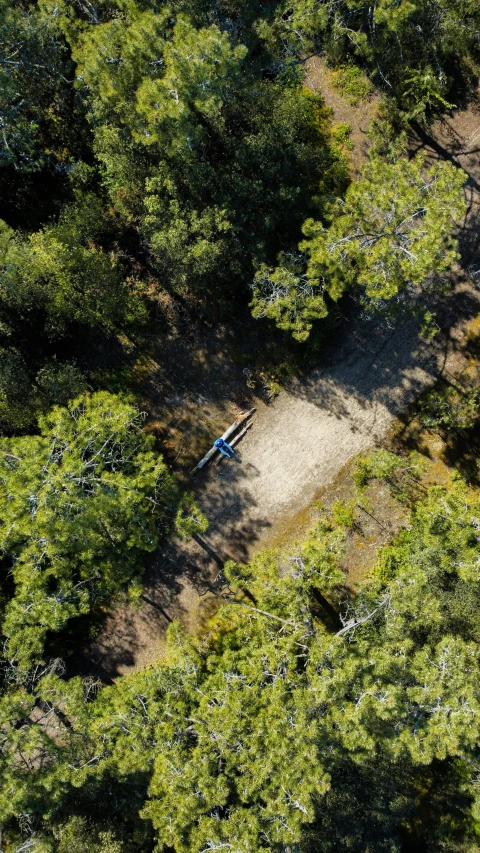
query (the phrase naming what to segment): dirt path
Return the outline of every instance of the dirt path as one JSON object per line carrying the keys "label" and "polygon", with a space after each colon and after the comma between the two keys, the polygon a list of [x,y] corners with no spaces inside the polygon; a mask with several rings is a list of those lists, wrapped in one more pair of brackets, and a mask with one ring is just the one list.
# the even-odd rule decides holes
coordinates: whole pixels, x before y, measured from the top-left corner
{"label": "dirt path", "polygon": [[[145,666],[162,652],[166,628],[177,617],[192,631],[197,630],[216,604],[206,587],[228,557],[246,561],[255,549],[267,544],[298,511],[309,504],[354,455],[382,441],[395,418],[442,373],[455,372],[463,323],[480,312],[480,294],[459,269],[455,291],[446,299],[439,315],[448,334],[440,335],[433,344],[422,343],[413,320],[390,330],[371,321],[359,321],[344,330],[344,343],[339,345],[330,364],[295,383],[268,407],[259,403],[254,426],[239,446],[238,457],[197,476],[194,483],[198,499],[210,522],[208,533],[187,544],[174,542],[154,555],[146,574],[143,600],[139,608],[120,606],[108,617],[103,633],[84,651],[84,668],[109,678]],[[478,253],[478,227],[480,163],[478,144],[480,123],[475,105],[435,125],[431,134],[421,134],[413,140],[413,147],[425,147],[430,158],[453,156],[469,175],[467,190],[469,209],[462,232],[464,266],[475,280],[477,268],[472,262]],[[463,318],[451,327],[451,317]]]}
{"label": "dirt path", "polygon": [[367,160],[369,145],[368,133],[372,121],[376,116],[381,98],[374,93],[356,103],[352,103],[350,99],[341,95],[332,82],[332,70],[327,67],[320,57],[312,57],[307,63],[305,85],[315,91],[321,93],[325,103],[332,111],[332,117],[334,124],[348,124],[351,129],[350,141],[351,149],[347,154],[351,169],[352,177],[358,177],[360,168]]}

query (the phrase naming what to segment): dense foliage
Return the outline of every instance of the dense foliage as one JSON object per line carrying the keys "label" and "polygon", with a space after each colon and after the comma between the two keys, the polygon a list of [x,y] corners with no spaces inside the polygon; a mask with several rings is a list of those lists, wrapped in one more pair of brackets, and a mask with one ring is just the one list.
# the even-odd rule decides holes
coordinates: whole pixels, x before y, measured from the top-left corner
{"label": "dense foliage", "polygon": [[[227,600],[204,639],[193,643],[175,623],[170,629],[168,659],[95,694],[78,679],[62,680],[54,670],[39,672],[27,685],[12,684],[3,708],[3,819],[28,813],[37,837],[32,849],[61,851],[88,845],[95,851],[151,850],[180,851],[230,849],[247,853],[263,850],[371,850],[399,851],[409,837],[427,850],[475,850],[476,789],[474,781],[478,757],[480,700],[478,674],[480,579],[478,569],[478,498],[460,483],[446,489],[435,487],[413,508],[410,527],[380,557],[377,579],[362,587],[356,599],[340,606],[344,621],[329,627],[329,601],[341,601],[343,575],[338,567],[346,530],[321,520],[294,554],[263,553],[247,566],[227,564],[223,595]],[[393,479],[404,463],[388,455],[362,469],[361,481],[380,475]],[[438,825],[435,816],[446,790],[456,792]]]}
{"label": "dense foliage", "polygon": [[425,294],[436,275],[449,269],[457,256],[452,231],[465,206],[462,189],[465,179],[464,173],[449,163],[439,163],[426,172],[422,169],[424,158],[418,157],[410,162],[403,158],[395,163],[386,163],[374,157],[362,172],[362,179],[351,184],[344,199],[339,199],[329,213],[330,226],[326,228],[321,222],[307,220],[303,228],[306,239],[299,246],[300,254],[280,254],[278,267],[269,270],[264,264],[255,275],[252,306],[254,316],[274,318],[280,328],[290,330],[299,341],[308,337],[314,319],[327,315],[326,294],[336,302],[347,288],[359,292],[364,305],[377,308],[400,293],[409,295],[411,305]]}
{"label": "dense foliage", "polygon": [[[295,0],[177,0],[0,0],[0,624],[0,847],[7,853],[204,853],[208,851],[296,853],[443,851],[470,853],[478,849],[480,575],[478,555],[479,495],[458,478],[440,489],[421,486],[415,466],[386,451],[360,461],[355,476],[359,491],[383,479],[399,501],[408,496],[410,517],[400,535],[381,552],[374,576],[354,594],[345,587],[341,559],[358,505],[337,503],[293,553],[264,552],[247,565],[226,564],[214,590],[223,603],[201,638],[189,638],[178,623],[171,624],[165,658],[109,686],[72,675],[72,650],[96,631],[99,615],[119,597],[135,603],[146,556],[171,529],[186,540],[209,526],[191,491],[180,495],[132,397],[124,395],[123,368],[169,328],[167,302],[205,326],[246,320],[248,310],[302,342],[346,293],[368,311],[388,312],[392,303],[431,318],[430,294],[457,259],[456,226],[464,210],[464,174],[447,161],[428,168],[423,158],[407,159],[407,122],[425,122],[475,85],[478,76],[480,17],[478,0]],[[369,160],[354,182],[345,156],[348,125],[334,129],[321,96],[304,87],[306,56],[320,52],[346,93],[362,99],[375,87],[384,94]],[[422,404],[423,424],[463,434],[478,422],[478,391],[436,388]],[[258,335],[276,333],[265,321]]]}
{"label": "dense foliage", "polygon": [[348,72],[357,63],[369,72],[375,85],[392,97],[405,115],[410,118],[417,118],[448,107],[451,98],[464,97],[469,86],[475,88],[480,56],[480,10],[476,0],[400,0],[381,0],[374,4],[357,0],[282,0],[273,22],[265,17],[259,24],[259,31],[275,45],[275,49],[288,57],[299,52],[324,51],[333,65],[343,65]]}
{"label": "dense foliage", "polygon": [[[452,55],[475,56],[475,10],[453,1],[443,8],[403,3],[376,9],[374,30],[368,24],[370,12],[356,4],[300,3],[292,10],[277,3],[267,9],[245,2],[159,4],[129,0],[76,4],[46,0],[25,6],[15,0],[3,0],[0,104],[5,155],[0,162],[0,182],[4,184],[0,249],[0,415],[4,430],[32,429],[38,413],[84,389],[94,372],[84,355],[93,332],[109,340],[137,332],[148,317],[149,297],[165,290],[178,296],[192,312],[210,322],[247,303],[253,281],[253,315],[271,317],[302,341],[315,320],[326,315],[324,292],[336,299],[346,287],[362,285],[368,299],[389,298],[401,288],[446,268],[453,258],[452,224],[461,210],[460,180],[445,166],[423,188],[421,164],[409,167],[405,159],[394,165],[374,162],[361,181],[349,188],[346,209],[341,204],[348,182],[347,165],[333,137],[321,98],[302,88],[302,62],[286,60],[283,53],[324,44],[336,45],[338,62],[352,50],[346,41],[356,32],[373,66],[380,68],[378,56],[394,61],[395,49],[412,50],[411,97],[426,100],[416,75],[429,80],[429,71],[417,69],[418,50],[410,35],[419,31],[431,51],[430,29]],[[376,235],[391,213],[378,197],[382,183],[396,188],[388,196],[396,208],[395,223],[416,215],[425,235],[417,263],[408,254],[409,234],[392,256],[388,234],[363,253],[358,240],[337,243],[372,226]],[[59,374],[46,396],[42,389],[43,372]],[[361,211],[380,202],[374,224]],[[403,82],[395,79],[389,86],[404,100]],[[397,261],[386,265],[377,256],[382,250]],[[297,251],[305,221],[306,243]],[[440,65],[433,76],[447,79]],[[379,289],[378,278],[394,279]],[[347,268],[339,280],[339,264]],[[423,14],[431,27],[423,29]],[[280,252],[280,268],[273,269]]]}
{"label": "dense foliage", "polygon": [[72,617],[88,613],[92,605],[127,588],[139,574],[139,554],[155,549],[158,539],[158,522],[167,515],[173,499],[172,483],[162,459],[153,452],[153,439],[145,434],[142,428],[144,417],[133,405],[106,392],[99,392],[91,397],[78,397],[65,408],[56,407],[39,421],[40,435],[3,439],[0,443],[0,549],[3,572],[2,591],[6,605],[3,620],[3,633],[7,639],[5,656],[24,670],[43,660],[48,632],[59,632]]}
{"label": "dense foliage", "polygon": [[117,349],[121,335],[138,336],[148,318],[151,299],[164,290],[177,295],[191,311],[212,322],[241,300],[245,305],[256,265],[274,260],[280,248],[297,240],[305,216],[321,214],[321,194],[342,191],[347,182],[346,164],[330,138],[328,114],[319,98],[301,88],[295,72],[282,79],[264,72],[270,57],[252,28],[240,23],[243,11],[226,8],[213,15],[202,5],[178,9],[130,0],[95,5],[42,2],[25,6],[15,0],[4,0],[2,7],[0,108],[5,155],[0,160],[0,183],[4,186],[0,226],[0,427],[8,432],[33,429],[38,414],[66,401],[95,381],[95,360],[90,354],[92,337],[102,342],[102,353]]}

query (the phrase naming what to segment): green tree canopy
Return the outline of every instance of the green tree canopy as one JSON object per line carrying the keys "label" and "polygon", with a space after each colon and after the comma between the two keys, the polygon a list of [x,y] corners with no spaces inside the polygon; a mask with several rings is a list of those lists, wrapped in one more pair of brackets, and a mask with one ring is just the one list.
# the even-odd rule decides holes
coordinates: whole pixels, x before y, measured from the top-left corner
{"label": "green tree canopy", "polygon": [[[191,640],[177,623],[171,626],[166,660],[104,689],[90,702],[77,678],[66,682],[53,673],[41,673],[29,689],[13,687],[5,708],[2,758],[7,788],[18,756],[24,756],[14,794],[0,799],[3,817],[24,812],[49,812],[45,838],[89,837],[89,833],[111,832],[116,844],[126,844],[139,810],[144,821],[144,849],[184,852],[232,847],[239,851],[281,850],[296,845],[303,851],[332,851],[340,841],[357,849],[400,850],[406,832],[418,831],[410,822],[423,788],[430,799],[445,790],[455,791],[456,802],[443,807],[442,824],[426,827],[425,850],[434,850],[472,832],[472,783],[479,738],[478,639],[478,497],[461,485],[432,490],[415,506],[410,525],[379,559],[388,559],[389,579],[364,583],[357,595],[345,601],[339,564],[346,532],[322,520],[295,551],[261,553],[247,566],[227,564],[221,594],[226,600],[202,640]],[[343,628],[326,626],[324,596],[335,602],[343,616]],[[109,824],[98,802],[92,827],[84,822],[91,816],[92,799],[111,804],[115,817]],[[36,701],[50,717],[49,729],[31,722]],[[63,736],[50,737],[54,719]],[[365,813],[353,818],[360,802]]]}
{"label": "green tree canopy", "polygon": [[332,64],[355,61],[368,70],[376,85],[394,98],[408,117],[422,117],[428,112],[449,107],[447,100],[461,93],[465,84],[475,87],[480,53],[477,35],[480,27],[480,12],[476,0],[439,0],[433,3],[422,0],[401,0],[392,4],[389,0],[381,0],[373,6],[361,0],[301,0],[295,3],[285,0],[276,9],[273,22],[267,17],[257,23],[258,30],[276,53],[288,58],[301,52],[323,50]]}
{"label": "green tree canopy", "polygon": [[0,184],[0,218],[5,218],[12,225],[37,228],[48,218],[57,213],[61,204],[69,198],[68,177],[73,162],[88,152],[89,134],[81,102],[74,94],[74,67],[68,45],[58,24],[58,10],[53,6],[48,9],[42,4],[24,4],[11,0],[2,0],[0,7],[0,105],[1,127]]}
{"label": "green tree canopy", "polygon": [[11,573],[14,584],[13,596],[6,609],[3,630],[8,639],[8,657],[25,666],[42,659],[48,631],[60,631],[71,617],[88,612],[92,604],[126,589],[140,573],[139,559],[142,552],[154,550],[158,539],[158,521],[164,518],[173,499],[171,482],[161,458],[153,452],[153,440],[142,431],[144,417],[132,404],[106,392],[98,392],[94,395],[78,397],[65,408],[55,407],[49,415],[40,418],[40,435],[1,440],[0,447],[0,501],[1,505],[0,544],[5,575]]}
{"label": "green tree canopy", "polygon": [[173,146],[176,154],[177,147],[184,155],[198,144],[197,137],[222,124],[224,120],[224,102],[238,94],[242,81],[242,63],[248,51],[244,45],[232,46],[227,34],[214,27],[197,30],[181,17],[174,28],[172,39],[166,44],[164,52],[164,75],[158,80],[144,79],[138,90],[136,109],[143,123],[134,134],[145,143],[156,142],[166,148]]}
{"label": "green tree canopy", "polygon": [[[75,204],[65,206],[57,222],[30,234],[16,232],[0,221],[0,424],[7,431],[33,428],[38,413],[46,410],[53,404],[64,404],[86,388],[86,378],[68,354],[74,340],[77,344],[94,330],[106,338],[113,339],[120,329],[128,329],[143,322],[146,312],[139,295],[140,285],[119,260],[118,253],[108,249],[111,231],[98,196],[85,192]],[[61,341],[62,360],[58,360],[56,348]]]}
{"label": "green tree canopy", "polygon": [[7,317],[11,314],[18,319],[19,313],[26,321],[32,313],[42,311],[45,317],[45,332],[52,337],[60,337],[68,325],[73,323],[110,328],[126,320],[133,299],[122,270],[113,253],[105,252],[97,243],[106,229],[100,203],[94,195],[86,195],[79,204],[64,209],[58,223],[22,239],[11,230],[5,230],[0,261],[0,303]]}
{"label": "green tree canopy", "polygon": [[254,279],[252,309],[255,317],[272,317],[281,328],[289,329],[301,341],[308,336],[314,318],[327,314],[325,294],[336,301],[346,289],[359,292],[365,306],[376,307],[402,293],[412,298],[427,285],[433,275],[447,271],[457,257],[454,227],[465,208],[463,193],[465,173],[448,163],[438,163],[426,171],[423,157],[418,156],[413,161],[402,159],[389,164],[374,157],[363,169],[361,179],[350,184],[344,200],[339,200],[330,212],[331,226],[308,219],[304,226],[305,240],[299,246],[304,255],[296,258],[284,254],[279,257],[280,265],[276,270],[262,266]]}
{"label": "green tree canopy", "polygon": [[151,265],[160,277],[160,284],[192,299],[199,310],[208,303],[209,313],[245,291],[254,260],[274,257],[285,240],[297,239],[304,216],[317,210],[318,186],[343,188],[346,179],[343,159],[331,148],[326,110],[319,99],[301,90],[295,75],[283,81],[265,79],[258,54],[262,47],[255,35],[244,43],[238,39],[239,28],[225,25],[222,15],[211,15],[202,6],[172,10],[168,5],[153,8],[132,1],[95,8],[95,13],[79,15],[69,4],[58,4],[58,20],[69,41],[76,64],[76,87],[88,110],[104,186],[121,220],[138,230]]}

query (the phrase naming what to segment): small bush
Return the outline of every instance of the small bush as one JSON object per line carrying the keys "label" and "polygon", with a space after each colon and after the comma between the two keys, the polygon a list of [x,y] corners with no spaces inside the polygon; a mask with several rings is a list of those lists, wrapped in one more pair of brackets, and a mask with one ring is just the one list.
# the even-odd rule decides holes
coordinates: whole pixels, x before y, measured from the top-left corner
{"label": "small bush", "polygon": [[394,578],[399,568],[402,564],[402,559],[403,555],[398,546],[394,545],[388,545],[381,550],[379,555],[377,564],[374,568],[374,576],[380,580],[382,584],[387,584]]}
{"label": "small bush", "polygon": [[208,527],[208,520],[204,513],[202,513],[192,493],[185,493],[180,502],[175,521],[175,527],[177,535],[182,539],[188,540],[195,534],[204,533]]}
{"label": "small bush", "polygon": [[405,117],[398,108],[394,100],[385,97],[381,102],[376,116],[371,123],[368,133],[370,144],[370,156],[377,156],[389,162],[393,163],[406,155],[408,123]]}
{"label": "small bush", "polygon": [[332,126],[332,137],[335,144],[339,147],[341,151],[346,150],[352,150],[353,146],[351,139],[352,127],[348,122],[343,122]]}
{"label": "small bush", "polygon": [[471,429],[477,424],[480,416],[480,391],[474,389],[464,392],[451,386],[447,386],[436,389],[428,394],[425,400],[420,403],[420,421],[423,426],[429,429],[443,428],[448,430]]}
{"label": "small bush", "polygon": [[402,468],[404,462],[401,458],[390,452],[385,450],[380,450],[365,457],[360,458],[357,462],[352,475],[355,483],[359,488],[365,488],[371,479],[390,480],[395,472]]}
{"label": "small bush", "polygon": [[334,86],[340,94],[348,98],[350,104],[355,105],[369,96],[373,92],[373,87],[369,79],[364,75],[360,69],[352,65],[342,66],[332,73],[332,81]]}
{"label": "small bush", "polygon": [[355,522],[355,501],[350,501],[347,503],[343,501],[338,501],[333,504],[332,511],[332,517],[335,524],[345,528],[352,528]]}

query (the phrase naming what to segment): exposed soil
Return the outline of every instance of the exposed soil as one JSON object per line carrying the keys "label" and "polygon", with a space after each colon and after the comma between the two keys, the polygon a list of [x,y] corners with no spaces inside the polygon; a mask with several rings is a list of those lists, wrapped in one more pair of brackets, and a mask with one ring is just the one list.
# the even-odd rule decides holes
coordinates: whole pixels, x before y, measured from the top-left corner
{"label": "exposed soil", "polygon": [[[174,542],[155,554],[146,573],[143,601],[140,608],[120,606],[108,617],[105,628],[88,650],[89,668],[92,662],[111,677],[147,665],[164,649],[165,630],[172,619],[179,618],[192,632],[200,629],[217,603],[207,589],[226,559],[247,560],[254,550],[274,542],[295,515],[311,504],[320,490],[358,453],[383,442],[394,421],[425,388],[434,384],[444,370],[457,371],[457,324],[453,337],[439,336],[433,344],[423,342],[413,321],[393,331],[372,322],[361,321],[349,329],[334,361],[281,393],[271,407],[259,402],[253,427],[238,447],[237,457],[196,475],[192,483],[210,523],[209,532],[188,543]],[[451,296],[448,309],[463,317],[476,315],[480,310],[479,294],[461,284]]]}
{"label": "exposed soil", "polygon": [[330,483],[319,490],[313,502],[285,521],[281,529],[268,541],[271,547],[287,553],[294,553],[298,544],[305,540],[309,530],[321,518],[331,518],[335,503],[353,504],[354,512],[354,523],[347,533],[345,550],[339,562],[339,566],[345,574],[346,585],[352,592],[359,582],[371,573],[376,563],[379,550],[385,545],[389,543],[407,522],[409,514],[406,504],[396,500],[387,484],[377,481],[370,485],[360,494],[354,483],[353,474],[358,457],[354,457],[336,476]]}
{"label": "exposed soil", "polygon": [[333,85],[332,71],[327,67],[320,57],[313,57],[308,61],[305,84],[314,91],[320,92],[327,106],[332,109],[334,124],[349,124],[351,128],[350,142],[352,151],[346,153],[349,160],[352,172],[352,176],[357,178],[360,166],[367,160],[369,145],[368,133],[371,123],[376,115],[380,101],[380,97],[374,93],[356,103],[351,103],[349,98],[343,97]]}
{"label": "exposed soil", "polygon": [[[207,589],[226,559],[247,560],[254,550],[279,541],[298,522],[300,529],[306,509],[357,453],[383,442],[395,421],[419,394],[444,374],[456,375],[465,369],[464,345],[467,325],[480,311],[480,294],[475,288],[478,229],[480,163],[476,141],[480,136],[480,120],[475,104],[436,124],[427,138],[418,135],[411,145],[426,148],[429,157],[453,157],[468,170],[469,211],[462,232],[463,268],[453,277],[451,294],[443,300],[439,316],[443,331],[431,344],[420,340],[416,323],[409,319],[392,330],[375,321],[357,320],[345,323],[336,352],[317,369],[291,383],[269,407],[258,400],[254,426],[239,445],[237,457],[196,475],[190,484],[210,522],[208,533],[187,543],[172,542],[154,555],[146,572],[143,600],[139,608],[120,606],[109,615],[100,636],[87,647],[78,667],[109,677],[144,667],[163,651],[167,624],[178,617],[191,632],[199,630],[216,606],[216,600]],[[218,386],[209,394],[208,372],[203,371],[200,396],[191,399],[191,430],[201,409],[204,420],[197,449],[200,455],[234,417],[242,400],[235,400],[233,391],[223,405],[217,402]],[[353,122],[348,102],[348,119],[323,86],[325,75],[317,61],[312,67],[311,86],[321,85],[327,103],[332,102],[335,120]],[[362,140],[370,120],[361,105],[353,140]],[[175,397],[170,404],[173,410],[185,413],[185,401]],[[228,369],[217,350],[213,372]],[[365,155],[358,141],[356,163]],[[211,408],[211,417],[205,421],[205,410]]]}

